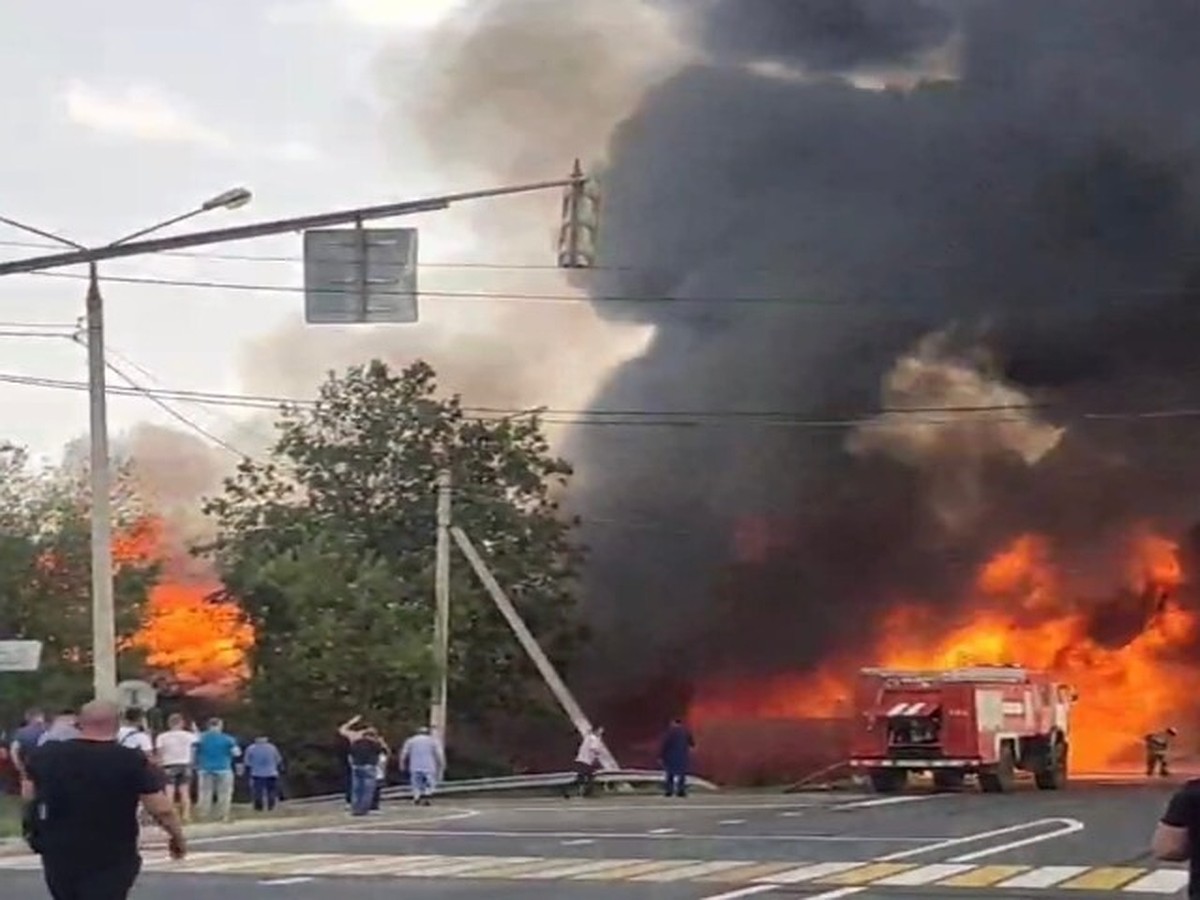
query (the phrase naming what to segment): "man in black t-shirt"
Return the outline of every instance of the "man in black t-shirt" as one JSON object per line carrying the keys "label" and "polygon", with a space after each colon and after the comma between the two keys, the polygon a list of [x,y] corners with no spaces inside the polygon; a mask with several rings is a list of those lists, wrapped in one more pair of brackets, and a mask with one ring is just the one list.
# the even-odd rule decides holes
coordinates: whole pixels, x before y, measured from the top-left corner
{"label": "man in black t-shirt", "polygon": [[1189,883],[1187,897],[1200,899],[1200,780],[1191,780],[1173,795],[1154,833],[1152,841],[1152,851],[1159,860],[1189,863]]}
{"label": "man in black t-shirt", "polygon": [[363,816],[370,812],[375,795],[378,778],[378,770],[380,757],[383,752],[383,743],[375,729],[369,729],[360,736],[351,742],[349,748],[349,759],[352,775],[352,815]]}
{"label": "man in black t-shirt", "polygon": [[140,802],[168,834],[171,857],[181,859],[186,853],[184,837],[173,807],[165,793],[163,775],[142,752],[115,743],[120,713],[115,705],[98,701],[85,705],[78,718],[80,737],[39,747],[29,762],[30,787],[27,793],[35,806],[34,844],[42,859],[46,884],[54,900],[126,900],[140,870],[137,812]]}

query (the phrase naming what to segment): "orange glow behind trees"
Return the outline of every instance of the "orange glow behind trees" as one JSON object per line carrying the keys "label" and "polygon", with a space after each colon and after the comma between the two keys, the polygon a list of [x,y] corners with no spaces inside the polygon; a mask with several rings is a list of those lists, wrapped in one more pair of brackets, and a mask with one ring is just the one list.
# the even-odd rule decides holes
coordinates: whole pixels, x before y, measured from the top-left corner
{"label": "orange glow behind trees", "polygon": [[247,654],[254,641],[253,630],[235,605],[220,600],[221,585],[214,578],[185,574],[187,557],[182,548],[174,547],[162,522],[156,518],[146,517],[114,537],[114,560],[118,565],[155,563],[161,567],[160,579],[150,590],[141,625],[128,646],[145,652],[147,666],[163,673],[185,690],[203,689],[225,693],[235,692],[248,675]]}

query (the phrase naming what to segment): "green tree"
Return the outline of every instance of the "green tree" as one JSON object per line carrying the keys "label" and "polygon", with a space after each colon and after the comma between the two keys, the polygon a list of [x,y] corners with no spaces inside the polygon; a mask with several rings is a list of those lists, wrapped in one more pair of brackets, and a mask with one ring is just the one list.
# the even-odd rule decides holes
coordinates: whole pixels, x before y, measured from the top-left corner
{"label": "green tree", "polygon": [[[284,407],[277,440],[267,462],[246,461],[207,508],[219,527],[213,550],[228,591],[239,599],[256,632],[249,691],[256,720],[287,742],[329,733],[340,720],[364,711],[395,735],[425,718],[433,669],[432,640],[436,481],[439,470],[450,470],[454,486],[454,521],[469,533],[551,657],[564,667],[582,634],[575,624],[573,582],[580,555],[552,496],[571,474],[568,464],[552,456],[536,417],[478,419],[467,416],[458,397],[439,398],[433,368],[418,362],[398,374],[379,361],[327,378],[314,405]],[[538,710],[551,702],[535,671],[461,556],[453,567],[450,676],[452,723],[483,723],[496,713]]]}
{"label": "green tree", "polygon": [[[89,502],[84,475],[67,467],[45,470],[33,469],[24,449],[0,443],[0,639],[30,639],[43,641],[42,667],[35,674],[0,673],[0,713],[7,720],[19,714],[21,707],[34,704],[51,707],[75,704],[91,695],[91,607]],[[114,595],[119,643],[124,645],[138,626],[147,593],[157,574],[154,566],[135,554],[115,557]],[[118,530],[133,529],[137,513],[120,493],[117,495]],[[131,674],[140,669],[140,654],[126,649],[118,661],[124,673]]]}

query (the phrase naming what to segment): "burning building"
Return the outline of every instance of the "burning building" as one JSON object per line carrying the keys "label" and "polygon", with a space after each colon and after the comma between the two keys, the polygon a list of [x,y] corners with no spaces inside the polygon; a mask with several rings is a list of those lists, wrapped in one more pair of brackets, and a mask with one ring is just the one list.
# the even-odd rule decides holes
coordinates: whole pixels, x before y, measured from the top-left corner
{"label": "burning building", "polygon": [[[1017,662],[1061,670],[1081,688],[1079,763],[1100,766],[1122,760],[1149,726],[1200,727],[1189,687],[1199,665],[1191,528],[1200,518],[1200,467],[1189,449],[1200,436],[1200,376],[1193,357],[1200,330],[1200,114],[1189,96],[1199,74],[1200,7],[1189,0],[712,0],[667,6],[697,57],[651,88],[612,136],[604,172],[603,270],[585,275],[595,308],[610,319],[654,326],[647,352],[616,370],[595,396],[593,410],[640,412],[622,428],[580,426],[565,454],[579,464],[578,511],[608,520],[589,529],[588,609],[597,638],[587,689],[620,719],[634,696],[648,729],[690,701],[694,714],[830,715],[847,670],[859,663]],[[788,522],[786,539],[767,533],[774,522]]]}

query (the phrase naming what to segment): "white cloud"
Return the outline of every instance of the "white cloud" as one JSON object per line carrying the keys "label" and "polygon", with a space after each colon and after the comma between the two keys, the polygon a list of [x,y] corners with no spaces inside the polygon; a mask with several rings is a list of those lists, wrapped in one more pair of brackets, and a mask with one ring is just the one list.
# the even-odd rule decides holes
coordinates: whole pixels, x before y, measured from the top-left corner
{"label": "white cloud", "polygon": [[133,84],[120,93],[107,94],[77,80],[69,84],[63,96],[68,118],[75,124],[108,135],[152,142],[186,143],[223,151],[231,150],[234,142],[221,131],[205,124],[193,115],[182,102],[151,86]]}
{"label": "white cloud", "polygon": [[464,5],[465,0],[306,0],[282,0],[266,10],[268,21],[275,24],[318,24],[339,23],[370,28],[424,29],[434,26]]}
{"label": "white cloud", "polygon": [[321,158],[319,148],[296,138],[282,141],[236,139],[224,130],[205,123],[184,102],[153,86],[132,85],[119,92],[106,93],[76,79],[64,90],[63,97],[67,118],[74,124],[113,137],[149,142],[190,144],[224,155],[255,156],[286,163],[306,163]]}

